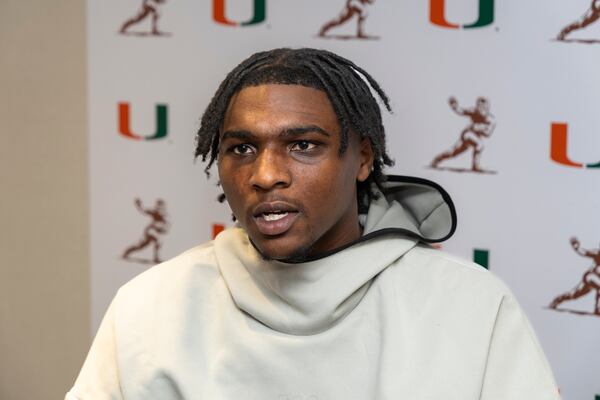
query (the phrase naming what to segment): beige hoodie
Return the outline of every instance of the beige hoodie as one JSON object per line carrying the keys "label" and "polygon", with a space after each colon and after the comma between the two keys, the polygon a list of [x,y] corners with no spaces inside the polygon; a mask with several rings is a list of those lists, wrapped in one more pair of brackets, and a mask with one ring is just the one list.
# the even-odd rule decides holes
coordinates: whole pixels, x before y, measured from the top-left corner
{"label": "beige hoodie", "polygon": [[318,259],[294,264],[263,260],[240,227],[225,230],[213,241],[193,249],[136,277],[120,289],[108,310],[77,381],[66,400],[116,399],[305,400],[393,399],[422,400],[547,400],[560,399],[550,369],[528,321],[508,289],[487,270],[419,243],[436,242],[451,236],[456,225],[455,212],[448,195],[434,183],[414,178],[390,177],[384,195],[371,203],[361,239],[351,245]]}

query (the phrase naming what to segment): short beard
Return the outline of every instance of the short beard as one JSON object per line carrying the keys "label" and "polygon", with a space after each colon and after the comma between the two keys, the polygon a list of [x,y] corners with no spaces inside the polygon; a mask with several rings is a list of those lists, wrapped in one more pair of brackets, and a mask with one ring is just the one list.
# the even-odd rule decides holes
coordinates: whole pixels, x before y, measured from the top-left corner
{"label": "short beard", "polygon": [[294,252],[289,256],[281,259],[276,259],[267,254],[263,253],[253,242],[252,240],[249,240],[252,245],[256,250],[264,261],[275,261],[285,263],[297,264],[309,261],[314,257],[311,256],[312,244],[311,244],[299,249]]}

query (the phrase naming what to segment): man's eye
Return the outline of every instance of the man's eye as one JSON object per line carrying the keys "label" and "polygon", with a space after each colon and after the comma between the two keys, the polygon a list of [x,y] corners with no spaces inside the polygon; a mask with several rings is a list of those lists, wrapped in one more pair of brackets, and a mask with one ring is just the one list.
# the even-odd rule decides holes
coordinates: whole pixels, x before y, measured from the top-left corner
{"label": "man's eye", "polygon": [[309,151],[315,148],[317,145],[308,141],[299,141],[294,143],[293,143],[291,147],[290,148],[291,151]]}
{"label": "man's eye", "polygon": [[244,144],[239,144],[241,145],[236,145],[231,148],[231,151],[235,154],[241,155],[245,155],[252,154],[253,150],[253,149],[250,145]]}

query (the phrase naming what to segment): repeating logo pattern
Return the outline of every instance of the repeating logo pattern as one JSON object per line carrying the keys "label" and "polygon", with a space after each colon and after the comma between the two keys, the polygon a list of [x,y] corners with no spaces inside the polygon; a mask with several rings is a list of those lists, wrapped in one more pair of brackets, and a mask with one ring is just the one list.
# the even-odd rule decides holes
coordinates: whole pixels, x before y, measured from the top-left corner
{"label": "repeating logo pattern", "polygon": [[[157,264],[162,262],[160,255],[160,251],[162,247],[162,237],[167,234],[171,224],[167,221],[166,203],[161,199],[157,200],[153,208],[146,208],[142,205],[142,201],[137,197],[134,202],[136,209],[142,214],[150,218],[150,221],[144,229],[142,237],[138,242],[126,248],[121,257],[123,260],[145,264]],[[152,258],[136,257],[132,257],[131,255],[142,251],[147,248],[152,248]]]}
{"label": "repeating logo pattern", "polygon": [[[578,239],[574,237],[570,239],[570,243],[574,251],[579,255],[588,258],[592,261],[592,265],[583,275],[580,282],[573,289],[558,296],[551,302],[549,308],[560,311],[564,311],[581,315],[592,315],[600,317],[600,246],[596,249],[586,249],[582,248]],[[558,308],[564,302],[578,299],[591,293],[595,295],[594,311],[588,312],[562,308]]]}
{"label": "repeating logo pattern", "polygon": [[592,0],[589,8],[580,18],[566,26],[561,30],[557,36],[557,40],[562,41],[569,41],[592,44],[593,43],[600,43],[600,39],[567,39],[568,35],[575,31],[583,29],[600,19],[600,0]]}
{"label": "repeating logo pattern", "polygon": [[481,28],[492,24],[494,20],[494,0],[479,0],[479,14],[478,18],[475,22],[468,24],[451,23],[446,20],[445,11],[446,0],[430,0],[430,22],[435,25],[445,28],[454,29],[460,29],[458,28],[466,29]]}
{"label": "repeating logo pattern", "polygon": [[[346,0],[344,7],[338,16],[325,23],[321,28],[318,34],[319,37],[328,38],[333,38],[346,40],[349,39],[378,39],[378,37],[365,34],[364,27],[365,20],[368,16],[368,7],[376,1],[374,0]],[[356,35],[327,35],[330,30],[347,23],[353,19],[353,17],[356,17]]]}
{"label": "repeating logo pattern", "polygon": [[[496,129],[496,119],[490,111],[490,101],[485,97],[478,97],[472,107],[461,107],[455,97],[449,100],[450,109],[456,114],[469,120],[462,130],[457,129],[458,138],[455,144],[443,151],[433,154],[429,167],[441,171],[492,174],[496,172],[486,169],[482,157],[489,139]],[[542,300],[553,311],[600,317],[600,248],[583,249],[577,238],[572,238],[570,242],[575,254],[591,260],[592,264],[583,274],[578,284],[572,289],[559,294],[550,302],[548,296]],[[138,240],[125,248],[121,255],[124,260],[144,264],[154,264],[162,261],[163,242],[170,229],[165,202],[159,199],[151,206],[144,206],[139,198],[134,201],[136,209],[148,219]],[[340,7],[338,15],[328,15],[319,20],[313,28],[319,38],[348,40],[377,39],[366,25],[372,7],[385,6],[373,0],[338,0]],[[165,104],[155,104],[153,108],[132,110],[132,105],[127,102],[118,102],[118,132],[121,137],[138,141],[153,141],[163,139],[169,135],[169,107]],[[425,16],[421,22],[423,26],[432,28],[430,24],[449,30],[469,30],[471,38],[478,29],[493,26],[495,19],[495,0],[478,0],[478,11],[474,2],[473,13],[478,12],[477,16],[471,19],[451,16],[452,6],[461,0],[429,0],[429,22]],[[211,15],[215,23],[231,27],[243,27],[259,25],[267,20],[267,0],[213,0],[205,5],[205,14]],[[166,0],[137,0],[139,7],[121,18],[118,33],[122,35],[156,37],[171,35],[161,29],[163,24],[161,13],[165,10],[170,10],[171,3]],[[582,169],[600,169],[600,161],[590,160],[579,160],[576,154],[569,154],[569,139],[577,138],[572,134],[569,138],[568,124],[564,122],[551,122],[550,159],[561,166]],[[577,39],[572,37],[583,36],[600,18],[600,0],[592,0],[579,19],[572,19],[578,15],[567,17],[562,28],[555,26],[551,34],[556,40],[564,42],[600,43],[600,38]],[[486,269],[490,269],[490,249],[472,249],[472,260]],[[150,127],[147,132],[137,127],[135,118],[132,125],[131,112],[147,115],[143,117],[156,120],[154,130]],[[234,7],[244,3],[252,9],[248,16],[237,18]],[[591,309],[575,306],[577,299],[589,299],[593,296],[596,301]],[[206,226],[214,239],[226,226],[222,224],[214,223]],[[588,390],[586,397],[593,397],[593,392]],[[600,400],[600,395],[596,395],[594,400]],[[448,167],[452,163],[460,167]]]}
{"label": "repeating logo pattern", "polygon": [[586,168],[591,169],[600,168],[600,161],[595,163],[589,163],[585,164],[580,162],[572,161],[568,155],[568,124],[560,122],[555,122],[551,124],[551,134],[550,157],[556,163],[566,166],[578,168]]}
{"label": "repeating logo pattern", "polygon": [[249,21],[241,22],[231,21],[226,15],[226,0],[213,0],[213,20],[221,24],[231,26],[248,26],[258,24],[266,20],[266,0],[253,0],[253,16]]}
{"label": "repeating logo pattern", "polygon": [[145,136],[134,133],[131,128],[130,121],[130,104],[126,102],[120,102],[118,105],[118,127],[120,135],[132,140],[156,140],[164,138],[168,135],[168,106],[164,104],[158,104],[155,106],[156,126],[156,130],[153,135]]}
{"label": "repeating logo pattern", "polygon": [[[158,21],[160,17],[159,8],[168,0],[142,0],[142,3],[136,14],[132,17],[126,20],[121,26],[119,33],[123,35],[152,36],[157,36],[170,35],[166,33],[159,30],[158,25]],[[151,24],[151,30],[141,30],[133,32],[128,30],[133,26],[143,23],[146,20],[150,20]]]}
{"label": "repeating logo pattern", "polygon": [[[452,97],[449,100],[450,107],[456,114],[469,118],[470,122],[462,131],[457,142],[449,149],[437,155],[430,164],[430,168],[442,170],[441,169],[458,172],[495,173],[495,171],[484,170],[480,164],[481,155],[484,149],[484,142],[486,138],[490,137],[496,127],[495,118],[490,112],[490,105],[489,100],[484,97],[477,98],[475,106],[470,108],[464,108],[460,107],[456,98]],[[469,150],[472,152],[471,168],[459,168],[451,167],[443,168],[439,166],[441,162],[456,157]]]}

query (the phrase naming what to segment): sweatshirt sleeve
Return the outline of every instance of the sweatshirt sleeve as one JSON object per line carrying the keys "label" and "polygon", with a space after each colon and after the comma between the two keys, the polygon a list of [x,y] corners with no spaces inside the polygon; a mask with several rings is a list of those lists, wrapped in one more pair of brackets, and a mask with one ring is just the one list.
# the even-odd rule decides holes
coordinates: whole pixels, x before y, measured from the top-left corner
{"label": "sweatshirt sleeve", "polygon": [[117,360],[114,319],[115,306],[116,298],[109,307],[103,319],[83,366],[73,387],[66,395],[65,400],[124,400],[121,391]]}
{"label": "sweatshirt sleeve", "polygon": [[502,300],[497,314],[490,344],[480,400],[560,400],[559,392],[549,365],[533,331],[526,317],[515,299],[509,295],[505,295]]}

